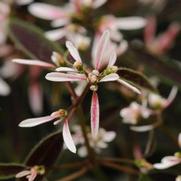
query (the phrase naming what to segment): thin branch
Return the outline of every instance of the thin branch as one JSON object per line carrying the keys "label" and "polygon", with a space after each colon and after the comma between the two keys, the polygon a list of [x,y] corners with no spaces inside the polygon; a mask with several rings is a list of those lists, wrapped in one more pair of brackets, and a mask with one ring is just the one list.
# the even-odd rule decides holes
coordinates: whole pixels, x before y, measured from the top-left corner
{"label": "thin branch", "polygon": [[118,170],[118,171],[134,175],[138,175],[140,173],[138,171],[132,168],[126,166],[122,166],[110,161],[105,161],[101,160],[103,161],[99,161],[100,164],[107,167]]}
{"label": "thin branch", "polygon": [[80,177],[84,175],[89,169],[87,167],[83,167],[82,169],[76,172],[74,172],[74,173],[67,176],[56,181],[68,181],[75,180],[75,179]]}

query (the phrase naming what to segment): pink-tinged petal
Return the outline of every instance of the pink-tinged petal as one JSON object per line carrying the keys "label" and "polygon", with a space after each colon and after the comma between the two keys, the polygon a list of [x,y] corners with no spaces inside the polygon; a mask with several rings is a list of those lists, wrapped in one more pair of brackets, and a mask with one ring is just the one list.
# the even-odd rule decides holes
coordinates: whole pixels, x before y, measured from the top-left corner
{"label": "pink-tinged petal", "polygon": [[63,130],[63,137],[65,144],[70,151],[74,153],[76,153],[76,148],[72,137],[69,129],[68,120],[66,120],[64,121]]}
{"label": "pink-tinged petal", "polygon": [[32,171],[31,169],[31,175],[27,176],[28,180],[29,181],[34,181],[37,176],[37,171],[33,169]]}
{"label": "pink-tinged petal", "polygon": [[60,67],[56,69],[56,71],[61,72],[77,72],[77,70],[73,68],[67,67]]}
{"label": "pink-tinged petal", "polygon": [[113,50],[113,51],[110,56],[109,61],[108,67],[113,66],[115,64],[117,57],[116,51]]}
{"label": "pink-tinged petal", "polygon": [[102,59],[106,56],[104,55],[107,54],[108,48],[107,50],[109,43],[110,37],[110,33],[107,29],[102,35],[96,46],[95,55],[95,60],[92,62],[96,65],[94,65],[95,69],[99,70],[101,67],[104,60]]}
{"label": "pink-tinged petal", "polygon": [[138,94],[141,94],[140,90],[134,86],[127,82],[122,79],[119,79],[118,82],[122,84],[124,86]]}
{"label": "pink-tinged petal", "polygon": [[43,99],[42,90],[40,85],[38,81],[33,81],[32,83],[30,82],[29,90],[28,92],[29,96],[29,100],[30,106],[32,110],[35,114],[38,114],[42,112],[43,106]]}
{"label": "pink-tinged petal", "polygon": [[25,170],[23,171],[22,171],[18,173],[17,173],[15,177],[17,178],[21,178],[26,176],[30,174],[30,171],[29,170]]}
{"label": "pink-tinged petal", "polygon": [[167,107],[172,103],[176,96],[178,91],[178,89],[175,85],[170,92],[169,96],[168,97],[166,102],[167,102],[165,106],[166,107]]}
{"label": "pink-tinged petal", "polygon": [[100,80],[99,82],[106,82],[111,81],[115,81],[119,79],[119,75],[115,73],[110,73],[112,74],[107,75]]}
{"label": "pink-tinged petal", "polygon": [[95,0],[93,1],[93,5],[92,5],[94,9],[95,7],[95,9],[100,7],[106,3],[108,1],[106,0]]}
{"label": "pink-tinged petal", "polygon": [[181,163],[181,159],[174,156],[168,156],[164,157],[161,161],[161,163],[159,163],[153,164],[154,168],[159,169],[166,169],[174,166],[180,163]]}
{"label": "pink-tinged petal", "polygon": [[99,125],[99,116],[100,112],[99,103],[98,96],[96,92],[93,92],[91,103],[91,132],[93,137],[96,137],[98,133]]}
{"label": "pink-tinged petal", "polygon": [[156,41],[157,41],[158,45],[159,52],[162,53],[163,53],[168,50],[172,46],[175,39],[181,28],[179,24],[175,23],[172,23],[169,27],[167,31],[159,36]]}
{"label": "pink-tinged petal", "polygon": [[117,48],[116,51],[117,55],[119,55],[119,56],[126,52],[126,51],[128,48],[128,42],[126,40],[122,40],[120,44]]}
{"label": "pink-tinged petal", "polygon": [[104,133],[106,134],[103,136],[103,140],[106,142],[110,142],[115,139],[116,135],[116,132],[112,131],[108,131]]}
{"label": "pink-tinged petal", "polygon": [[144,40],[146,44],[147,45],[148,45],[154,40],[156,31],[156,18],[154,17],[150,17],[149,19],[148,17],[147,23],[144,30]]}
{"label": "pink-tinged petal", "polygon": [[40,18],[47,20],[54,20],[59,18],[63,18],[67,16],[66,11],[63,9],[59,8],[55,6],[44,3],[35,3],[31,4],[28,8],[29,12],[33,15]]}
{"label": "pink-tinged petal", "polygon": [[0,78],[0,95],[5,96],[6,96],[10,94],[11,90],[9,86],[4,80]]}
{"label": "pink-tinged petal", "polygon": [[34,60],[24,59],[13,59],[12,62],[20,64],[29,65],[34,66],[38,66],[48,68],[52,68],[56,67],[52,64],[38,60]]}
{"label": "pink-tinged petal", "polygon": [[66,19],[66,17],[62,19],[57,19],[52,21],[51,24],[52,27],[62,27],[69,24],[70,22],[70,20],[68,16]]}
{"label": "pink-tinged petal", "polygon": [[55,117],[50,115],[51,116],[46,116],[37,118],[33,118],[27,119],[21,122],[20,121],[19,127],[34,127],[39,125],[42,124],[49,122],[55,119]]}
{"label": "pink-tinged petal", "polygon": [[74,73],[63,73],[51,72],[53,73],[48,73],[45,78],[50,81],[59,82],[74,81],[79,81],[86,80],[86,76],[84,74]]}
{"label": "pink-tinged petal", "polygon": [[178,144],[181,149],[181,133],[179,133],[178,138]]}
{"label": "pink-tinged petal", "polygon": [[146,25],[146,20],[145,18],[133,16],[134,17],[129,17],[117,18],[117,27],[122,30],[136,30],[142,28]]}
{"label": "pink-tinged petal", "polygon": [[73,44],[72,42],[68,41],[66,41],[66,46],[69,52],[74,59],[75,60],[78,62],[82,62],[81,58],[77,49]]}
{"label": "pink-tinged petal", "polygon": [[45,34],[45,36],[49,39],[54,41],[59,40],[66,36],[66,32],[64,28],[60,28],[62,29],[51,30],[53,31],[47,31]]}

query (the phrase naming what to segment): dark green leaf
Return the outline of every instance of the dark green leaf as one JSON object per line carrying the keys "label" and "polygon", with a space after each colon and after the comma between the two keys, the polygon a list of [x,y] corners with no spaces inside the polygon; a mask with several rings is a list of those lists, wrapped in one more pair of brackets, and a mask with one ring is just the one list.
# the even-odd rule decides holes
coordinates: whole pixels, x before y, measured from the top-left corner
{"label": "dark green leaf", "polygon": [[25,166],[24,165],[11,163],[5,164],[0,163],[0,180],[1,180],[9,179],[15,177],[15,175],[25,169]]}
{"label": "dark green leaf", "polygon": [[51,167],[54,164],[58,157],[62,149],[63,145],[63,140],[61,132],[57,132],[52,134],[51,134],[41,140],[32,150],[28,156],[25,162],[26,165],[28,166],[43,165],[47,168]]}
{"label": "dark green leaf", "polygon": [[36,59],[44,60],[45,61],[49,61],[52,53],[53,51],[57,51],[61,52],[61,50],[58,44],[49,40],[44,36],[44,32],[34,25],[31,24],[18,19],[11,19],[9,23],[8,30],[8,32],[10,37],[14,42],[17,47],[18,48],[28,56],[31,58]]}
{"label": "dark green leaf", "polygon": [[150,83],[148,79],[142,74],[138,72],[131,69],[125,68],[119,68],[118,72],[117,73],[119,74],[120,78],[122,78],[133,84],[138,85],[136,86],[142,87],[146,89],[148,89],[152,91],[155,91],[155,89]]}

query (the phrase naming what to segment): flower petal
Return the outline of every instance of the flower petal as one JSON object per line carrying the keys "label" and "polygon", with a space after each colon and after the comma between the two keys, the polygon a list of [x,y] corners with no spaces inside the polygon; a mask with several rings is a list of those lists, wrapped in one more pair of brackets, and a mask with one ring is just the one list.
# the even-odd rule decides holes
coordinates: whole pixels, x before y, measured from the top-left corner
{"label": "flower petal", "polygon": [[4,96],[8,96],[6,95],[10,94],[11,91],[9,86],[4,80],[0,78],[0,95]]}
{"label": "flower petal", "polygon": [[59,82],[74,81],[79,81],[86,80],[86,76],[84,74],[74,73],[75,74],[71,73],[63,73],[51,72],[53,73],[49,73],[46,75],[46,79],[50,81]]}
{"label": "flower petal", "polygon": [[178,89],[175,85],[171,90],[166,102],[168,103],[164,106],[167,107],[172,103],[176,96],[178,91]]}
{"label": "flower petal", "polygon": [[31,3],[32,2],[34,1],[32,0],[16,0],[16,3],[19,5],[26,5]]}
{"label": "flower petal", "polygon": [[30,108],[31,106],[32,111],[36,114],[38,114],[42,112],[43,108],[43,96],[41,86],[40,87],[39,81],[30,81],[30,84],[28,92],[29,98]]}
{"label": "flower petal", "polygon": [[63,130],[63,137],[65,144],[70,151],[74,153],[76,153],[76,148],[72,137],[69,129],[68,120],[66,120],[64,121]]}
{"label": "flower petal", "polygon": [[62,27],[70,23],[70,20],[68,16],[67,18],[65,17],[62,19],[56,19],[51,22],[51,26],[54,27]]}
{"label": "flower petal", "polygon": [[51,121],[55,119],[55,117],[50,115],[51,116],[46,116],[37,118],[33,118],[27,119],[21,122],[20,121],[19,127],[33,127],[37,126],[41,124],[43,124],[47,122]]}
{"label": "flower petal", "polygon": [[54,68],[54,65],[43,61],[37,60],[22,59],[13,59],[12,62],[20,64],[29,65],[35,66],[39,66],[47,68]]}
{"label": "flower petal", "polygon": [[93,8],[96,8],[94,9],[98,8],[107,2],[107,0],[94,0],[93,2],[93,6],[92,4]]}
{"label": "flower petal", "polygon": [[115,73],[110,73],[112,74],[109,74],[102,78],[99,82],[106,82],[111,81],[115,81],[119,79],[119,75]]}
{"label": "flower petal", "polygon": [[122,79],[120,79],[117,81],[131,90],[138,94],[141,94],[140,90],[134,86],[127,82]]}
{"label": "flower petal", "polygon": [[77,49],[77,47],[76,49],[72,42],[68,41],[66,41],[66,46],[69,51],[69,52],[74,59],[75,60],[78,62],[82,62],[81,58]]}
{"label": "flower petal", "polygon": [[49,39],[54,41],[62,39],[66,34],[66,32],[64,28],[61,28],[59,29],[48,31],[45,33],[45,36]]}
{"label": "flower petal", "polygon": [[91,105],[91,128],[92,136],[95,137],[97,136],[99,127],[99,115],[100,113],[99,102],[97,93],[94,91],[92,96]]}
{"label": "flower petal", "polygon": [[132,126],[129,128],[133,131],[138,132],[146,132],[151,130],[155,128],[154,127],[153,125],[147,125],[143,126]]}
{"label": "flower petal", "polygon": [[136,30],[142,28],[146,25],[146,19],[142,17],[138,17],[134,16],[132,17],[127,17],[117,18],[117,27],[122,30]]}
{"label": "flower petal", "polygon": [[28,8],[29,12],[33,15],[40,18],[47,20],[54,20],[59,18],[63,18],[67,15],[64,9],[59,8],[55,6],[44,3],[35,3],[31,4]]}
{"label": "flower petal", "polygon": [[159,163],[153,164],[154,168],[159,169],[166,169],[176,165],[180,163],[181,163],[181,159],[178,158],[174,156],[168,156],[164,157],[161,161],[161,163]]}
{"label": "flower petal", "polygon": [[95,55],[95,60],[92,62],[96,65],[94,65],[95,69],[99,70],[101,67],[101,65],[103,62],[104,55],[106,54],[109,43],[110,37],[110,33],[107,29],[102,35],[96,46]]}
{"label": "flower petal", "polygon": [[117,57],[116,51],[113,51],[110,56],[109,61],[108,67],[113,66],[115,64]]}
{"label": "flower petal", "polygon": [[26,176],[30,174],[30,171],[28,170],[24,170],[22,171],[18,173],[17,173],[15,177],[17,178],[21,178]]}
{"label": "flower petal", "polygon": [[56,71],[61,72],[77,72],[77,70],[73,68],[67,67],[58,67],[56,70]]}

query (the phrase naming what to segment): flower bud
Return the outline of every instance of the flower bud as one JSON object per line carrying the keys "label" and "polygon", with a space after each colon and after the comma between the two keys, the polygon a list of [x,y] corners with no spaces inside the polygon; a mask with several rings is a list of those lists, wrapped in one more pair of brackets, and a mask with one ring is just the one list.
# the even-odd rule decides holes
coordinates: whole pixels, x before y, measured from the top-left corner
{"label": "flower bud", "polygon": [[95,91],[99,90],[98,89],[98,86],[96,85],[91,85],[90,88],[90,90]]}

